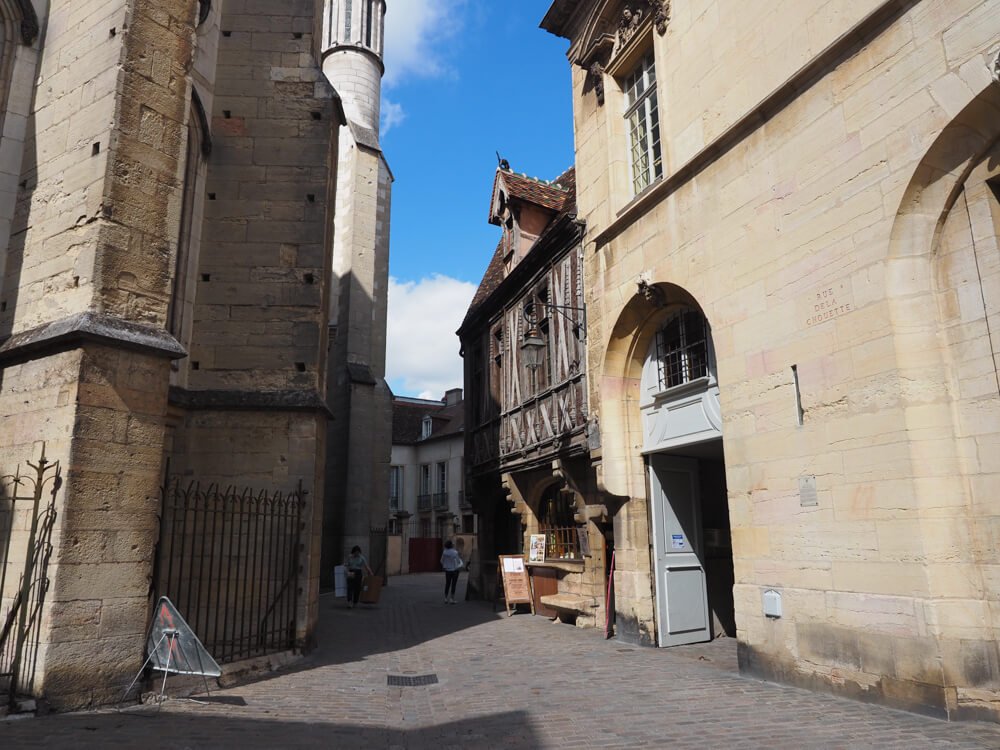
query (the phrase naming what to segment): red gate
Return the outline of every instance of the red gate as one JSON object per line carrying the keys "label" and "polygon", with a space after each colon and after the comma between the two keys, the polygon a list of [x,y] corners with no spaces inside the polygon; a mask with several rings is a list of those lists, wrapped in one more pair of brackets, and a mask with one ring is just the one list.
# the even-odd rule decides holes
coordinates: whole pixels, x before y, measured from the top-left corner
{"label": "red gate", "polygon": [[440,560],[443,550],[443,544],[441,538],[424,538],[418,537],[409,539],[409,573],[416,573],[437,572],[441,570]]}

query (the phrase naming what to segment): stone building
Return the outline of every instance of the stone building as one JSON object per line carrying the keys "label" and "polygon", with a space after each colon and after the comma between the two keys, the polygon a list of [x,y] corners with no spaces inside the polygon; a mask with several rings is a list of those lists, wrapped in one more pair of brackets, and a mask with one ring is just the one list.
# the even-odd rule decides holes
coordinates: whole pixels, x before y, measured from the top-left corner
{"label": "stone building", "polygon": [[459,331],[463,355],[466,390],[466,449],[467,481],[473,504],[480,519],[480,567],[471,569],[470,585],[488,598],[495,594],[497,555],[527,551],[532,538],[545,540],[528,562],[537,612],[592,625],[603,616],[607,558],[605,544],[606,510],[599,502],[588,452],[588,397],[584,364],[586,317],[583,303],[582,226],[577,220],[575,172],[572,168],[549,183],[515,172],[502,160],[493,183],[489,220],[503,232]]}
{"label": "stone building", "polygon": [[443,541],[453,540],[466,561],[470,559],[475,545],[476,518],[464,489],[464,405],[462,388],[447,390],[441,401],[397,396],[393,400],[392,445],[387,516],[389,531],[388,574],[396,574],[439,571]]}
{"label": "stone building", "polygon": [[369,549],[371,527],[383,524],[388,491],[391,442],[391,393],[385,381],[385,365],[391,185],[393,177],[379,143],[380,96],[386,0],[327,0],[324,22],[323,72],[343,98],[347,124],[340,132],[336,215],[337,219],[333,239],[333,281],[330,304],[328,403],[333,416],[328,429],[327,487],[322,568],[324,580],[332,584],[332,572],[355,544]]}
{"label": "stone building", "polygon": [[[212,560],[197,581],[188,581],[189,620],[215,605],[223,569],[270,585],[271,572],[249,574],[249,548],[262,547],[270,525],[238,526],[224,547],[205,524],[225,503],[245,502],[259,509],[277,504],[273,491],[292,492],[302,530],[285,563],[294,571],[274,595],[293,603],[291,619],[274,625],[292,647],[308,647],[316,620],[327,439],[328,310],[345,310],[343,277],[352,262],[333,252],[337,192],[368,196],[357,184],[338,181],[339,150],[354,146],[340,134],[358,133],[358,110],[371,112],[371,101],[357,102],[337,63],[343,47],[331,24],[331,2],[246,3],[229,0],[2,0],[0,194],[0,474],[12,473],[41,454],[61,465],[62,481],[54,495],[55,518],[34,627],[31,673],[18,687],[61,709],[118,699],[141,662],[152,592],[163,593],[163,547],[157,547],[165,473],[200,484],[184,501],[214,496],[220,504],[174,521],[174,545],[189,562]],[[27,507],[5,486],[0,498],[0,623],[22,604],[17,589],[31,523]],[[380,31],[363,58],[380,51],[383,2],[358,2],[363,29]],[[383,314],[355,321],[357,335],[381,325],[373,339],[384,339]],[[236,496],[204,490],[210,486],[239,488]],[[220,637],[236,640],[231,623]],[[345,89],[344,106],[333,86]]]}
{"label": "stone building", "polygon": [[618,637],[661,646],[707,639],[735,625],[743,672],[951,718],[1000,718],[1000,570],[996,555],[1000,476],[1000,199],[1000,14],[995,0],[861,0],[776,0],[767,4],[720,0],[554,0],[541,26],[570,41],[579,215],[587,223],[584,240],[589,404],[601,438],[590,454],[615,536]]}

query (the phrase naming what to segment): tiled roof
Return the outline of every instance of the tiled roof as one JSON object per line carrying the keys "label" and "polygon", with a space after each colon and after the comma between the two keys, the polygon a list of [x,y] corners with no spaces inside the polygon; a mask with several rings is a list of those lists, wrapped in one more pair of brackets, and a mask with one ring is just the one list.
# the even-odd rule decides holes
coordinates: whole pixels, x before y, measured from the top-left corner
{"label": "tiled roof", "polygon": [[428,415],[432,417],[432,431],[430,439],[461,433],[464,426],[464,406],[462,401],[447,406],[441,402],[415,403],[394,399],[392,407],[392,444],[397,445],[410,445],[420,442],[423,418]]}
{"label": "tiled roof", "polygon": [[[570,167],[550,183],[545,183],[525,177],[509,171],[498,169],[496,180],[502,175],[513,195],[513,189],[507,180],[513,176],[520,180],[520,185],[525,181],[533,183],[539,189],[546,189],[550,195],[557,193],[561,196],[559,211],[553,222],[565,214],[576,211],[575,196],[576,185],[575,167]],[[504,279],[503,241],[501,237],[465,316],[466,321],[484,301],[488,298]],[[544,231],[542,237],[546,236]]]}
{"label": "tiled roof", "polygon": [[498,179],[502,179],[508,191],[510,197],[526,201],[557,212],[562,211],[571,195],[570,191],[556,181],[550,183],[510,171],[498,170]]}
{"label": "tiled roof", "polygon": [[503,241],[501,237],[484,275],[469,307],[469,313],[475,310],[492,292],[504,278]]}

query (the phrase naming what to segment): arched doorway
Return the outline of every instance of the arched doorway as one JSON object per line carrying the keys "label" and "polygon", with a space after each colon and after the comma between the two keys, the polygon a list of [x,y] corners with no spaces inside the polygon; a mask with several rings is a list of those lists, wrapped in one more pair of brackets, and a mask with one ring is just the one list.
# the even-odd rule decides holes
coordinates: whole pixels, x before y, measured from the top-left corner
{"label": "arched doorway", "polygon": [[663,311],[648,347],[641,374],[639,408],[648,478],[651,540],[657,638],[660,647],[707,641],[722,635],[736,636],[733,593],[734,574],[718,382],[710,328],[704,314],[694,305],[676,305]]}

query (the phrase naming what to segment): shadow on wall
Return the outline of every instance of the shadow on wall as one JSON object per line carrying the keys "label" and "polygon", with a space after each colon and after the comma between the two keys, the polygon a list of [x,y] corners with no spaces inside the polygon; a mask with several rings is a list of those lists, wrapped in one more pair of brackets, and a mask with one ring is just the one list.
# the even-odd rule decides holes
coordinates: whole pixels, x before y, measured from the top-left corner
{"label": "shadow on wall", "polygon": [[[17,80],[10,78],[5,88],[8,99],[2,103],[6,122],[12,91],[21,84],[31,88],[30,106],[27,113],[19,181],[15,199],[11,229],[5,257],[0,261],[3,277],[0,287],[0,346],[12,334],[20,295],[24,263],[25,242],[28,228],[32,225],[34,206],[33,200],[38,181],[37,134],[36,109],[38,89],[34,82],[45,55],[44,50],[45,25],[44,18],[39,40],[35,43],[39,46],[34,69],[27,69],[23,64],[15,70],[20,74]],[[6,41],[8,52],[21,52],[20,39]],[[16,26],[20,22],[4,19],[8,27]],[[0,369],[0,390],[3,384],[3,369]]]}
{"label": "shadow on wall", "polygon": [[[350,551],[341,545],[356,514],[368,513],[366,541],[362,546],[370,545],[370,529],[376,526],[384,527],[389,507],[389,467],[391,444],[391,392],[384,378],[385,356],[375,362],[368,361],[375,348],[371,345],[373,336],[384,336],[386,328],[385,308],[379,308],[351,271],[331,280],[331,286],[338,287],[336,324],[331,323],[326,389],[327,405],[333,415],[328,423],[321,548],[321,586],[328,589],[334,585],[334,567],[343,563]],[[373,462],[377,450],[384,450],[384,455],[378,463]],[[385,439],[379,442],[380,428]]]}

